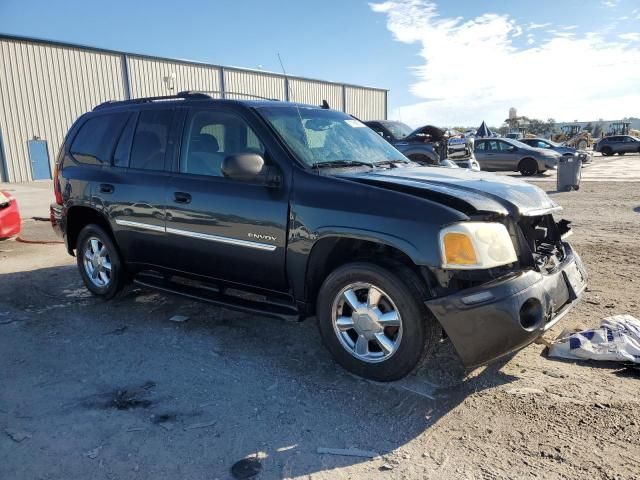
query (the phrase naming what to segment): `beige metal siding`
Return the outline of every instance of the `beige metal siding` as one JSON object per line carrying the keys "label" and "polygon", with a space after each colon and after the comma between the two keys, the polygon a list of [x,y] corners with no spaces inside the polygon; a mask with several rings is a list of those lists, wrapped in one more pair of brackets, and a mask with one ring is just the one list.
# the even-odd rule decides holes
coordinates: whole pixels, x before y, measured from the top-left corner
{"label": "beige metal siding", "polygon": [[[258,72],[229,69],[224,68],[224,87],[226,92],[233,92],[254,95],[271,99],[276,99],[285,100],[285,84],[284,77],[272,74]],[[226,93],[226,98],[233,99],[247,99],[247,96],[230,93]]]}
{"label": "beige metal siding", "polygon": [[90,50],[12,40],[0,39],[0,130],[2,134],[7,174],[5,181],[16,182],[28,181],[32,179],[27,147],[27,141],[35,136],[47,141],[49,157],[52,171],[55,157],[68,129],[75,119],[101,102],[112,99],[124,99],[124,89],[121,56]]}
{"label": "beige metal siding", "polygon": [[386,91],[374,89],[345,86],[346,107],[344,111],[355,116],[364,121],[369,120],[382,119],[386,119]]}
{"label": "beige metal siding", "polygon": [[[177,61],[172,61],[127,55],[127,64],[130,82],[130,93],[132,98],[156,96],[171,95],[187,90],[220,91],[220,68]],[[164,79],[174,77],[168,81]]]}
{"label": "beige metal siding", "polygon": [[342,85],[334,84],[325,82],[302,79],[290,78],[289,84],[290,101],[305,103],[315,105],[321,105],[323,100],[326,100],[331,108],[337,110],[344,110],[342,89]]}

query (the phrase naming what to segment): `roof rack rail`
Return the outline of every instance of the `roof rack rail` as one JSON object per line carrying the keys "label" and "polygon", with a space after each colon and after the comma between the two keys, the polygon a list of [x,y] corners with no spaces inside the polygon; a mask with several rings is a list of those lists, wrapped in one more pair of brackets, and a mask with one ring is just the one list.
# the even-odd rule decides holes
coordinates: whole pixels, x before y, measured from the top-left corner
{"label": "roof rack rail", "polygon": [[258,95],[239,92],[228,91],[212,90],[189,90],[187,91],[179,92],[178,95],[184,94],[186,95],[209,94],[218,94],[222,97],[224,95],[234,95],[243,96],[248,98],[252,98],[273,101],[282,101],[276,98],[271,98]]}
{"label": "roof rack rail", "polygon": [[184,99],[203,99],[207,98],[211,99],[212,97],[202,92],[183,91],[174,95],[147,97],[136,98],[127,100],[113,100],[104,102],[96,106],[93,110],[98,110],[103,108],[144,103],[150,103],[156,101]]}

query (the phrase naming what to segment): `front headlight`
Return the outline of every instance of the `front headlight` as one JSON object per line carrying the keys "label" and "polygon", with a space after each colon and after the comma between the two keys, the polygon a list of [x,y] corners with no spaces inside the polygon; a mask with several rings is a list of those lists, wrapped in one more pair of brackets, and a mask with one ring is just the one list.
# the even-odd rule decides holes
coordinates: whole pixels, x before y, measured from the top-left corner
{"label": "front headlight", "polygon": [[444,228],[440,232],[440,244],[442,264],[442,269],[486,269],[515,262],[517,258],[511,238],[504,224],[489,222],[461,222]]}

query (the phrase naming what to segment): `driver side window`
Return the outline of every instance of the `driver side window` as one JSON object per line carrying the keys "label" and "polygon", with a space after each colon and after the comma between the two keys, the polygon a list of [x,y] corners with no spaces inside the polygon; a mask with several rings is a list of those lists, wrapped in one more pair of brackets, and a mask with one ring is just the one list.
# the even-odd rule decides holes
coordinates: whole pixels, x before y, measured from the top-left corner
{"label": "driver side window", "polygon": [[239,116],[229,112],[210,110],[190,111],[183,136],[180,163],[180,172],[192,174],[223,177],[222,168],[222,162],[226,156],[243,153],[256,153],[264,157],[265,149],[262,143],[248,124]]}
{"label": "driver side window", "polygon": [[505,152],[511,152],[515,150],[515,147],[512,145],[506,142],[499,142],[499,147],[500,151]]}

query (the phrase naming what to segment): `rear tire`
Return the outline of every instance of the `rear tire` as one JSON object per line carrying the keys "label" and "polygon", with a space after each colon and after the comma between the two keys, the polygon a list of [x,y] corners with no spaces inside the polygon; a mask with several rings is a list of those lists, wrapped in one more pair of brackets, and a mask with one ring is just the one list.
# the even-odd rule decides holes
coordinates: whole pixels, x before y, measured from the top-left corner
{"label": "rear tire", "polygon": [[113,298],[124,286],[126,282],[126,274],[118,251],[110,235],[99,226],[94,224],[89,224],[82,229],[78,236],[76,247],[76,255],[79,272],[87,288],[95,295],[107,299]]}
{"label": "rear tire", "polygon": [[625,155],[626,152],[618,152],[618,155],[621,156]]}
{"label": "rear tire", "polygon": [[442,336],[441,327],[424,304],[427,294],[424,284],[416,274],[403,264],[386,268],[367,262],[354,262],[335,269],[325,280],[320,290],[317,301],[317,311],[318,325],[323,342],[338,363],[352,373],[372,380],[385,382],[400,379],[414,370],[429,356]]}
{"label": "rear tire", "polygon": [[609,156],[613,153],[611,148],[609,147],[604,147],[601,151],[602,155],[605,156]]}
{"label": "rear tire", "polygon": [[535,159],[530,158],[526,158],[521,160],[518,166],[518,171],[524,176],[532,176],[538,173],[538,165]]}

